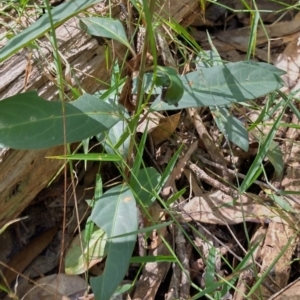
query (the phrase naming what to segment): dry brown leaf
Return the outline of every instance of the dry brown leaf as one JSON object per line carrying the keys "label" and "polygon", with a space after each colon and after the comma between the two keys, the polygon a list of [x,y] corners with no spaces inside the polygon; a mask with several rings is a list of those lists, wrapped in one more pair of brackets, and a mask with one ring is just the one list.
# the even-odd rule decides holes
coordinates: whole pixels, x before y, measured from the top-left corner
{"label": "dry brown leaf", "polygon": [[[128,76],[120,95],[119,102],[122,105],[130,112],[131,112],[135,111],[136,105],[133,100],[132,89],[133,82],[133,78],[137,78],[142,56],[142,53],[139,53],[130,60],[127,65],[127,74]],[[147,67],[151,65],[153,62],[153,58],[151,54],[147,53],[146,56],[145,66]]]}
{"label": "dry brown leaf", "polygon": [[135,107],[136,107],[132,100],[132,96],[131,92],[132,88],[132,76],[128,76],[128,77],[122,89],[119,100],[119,103],[125,107],[129,112],[131,112],[135,111]]}
{"label": "dry brown leaf", "polygon": [[159,165],[168,164],[172,157],[174,153],[175,152],[171,150],[169,146],[169,143],[164,143],[157,149],[155,157],[157,162]]}
{"label": "dry brown leaf", "polygon": [[[257,195],[251,195],[251,197],[247,195],[242,195],[233,205],[233,198],[220,191],[217,191],[208,193],[201,197],[195,197],[182,207],[182,218],[186,221],[196,220],[200,222],[223,225],[226,224],[237,224],[246,221],[261,223],[266,223],[275,222],[287,224],[288,221],[287,217],[283,220],[281,216],[272,211],[267,205],[259,204],[253,199],[257,198]],[[290,220],[291,224],[294,221]]]}
{"label": "dry brown leaf", "polygon": [[36,286],[29,288],[26,294],[26,296],[22,299],[27,300],[38,300],[36,299],[43,300],[53,299],[55,295],[57,297],[55,299],[64,300],[74,300],[79,298],[77,297],[83,296],[88,286],[86,281],[79,276],[75,276],[63,274],[54,274],[40,279],[36,282]]}
{"label": "dry brown leaf", "polygon": [[146,115],[147,114],[141,114],[140,117],[140,123],[137,128],[137,132],[143,133],[146,129],[147,127],[148,132],[150,132],[156,128],[159,124],[161,119],[165,117],[161,114],[157,112],[151,112]]}
{"label": "dry brown leaf", "polygon": [[[254,294],[252,299],[258,299],[267,300],[271,296],[286,286],[290,275],[292,257],[298,240],[296,231],[292,228],[284,224],[276,223],[271,223],[268,228],[264,244],[261,251],[261,269],[258,278],[264,275],[275,260],[277,262],[270,271],[270,275],[265,277],[259,291]],[[283,248],[287,246],[284,252],[282,252]]]}
{"label": "dry brown leaf", "polygon": [[288,89],[292,89],[297,83],[299,77],[300,59],[300,45],[299,43],[300,39],[300,35],[299,33],[297,38],[296,36],[295,39],[288,44],[283,53],[280,54],[277,58],[274,64],[274,65],[283,70],[287,73],[281,77],[284,81]]}
{"label": "dry brown leaf", "polygon": [[271,300],[279,300],[292,299],[296,299],[294,300],[300,299],[300,279],[298,279],[291,283],[285,288],[268,299]]}
{"label": "dry brown leaf", "polygon": [[160,144],[169,138],[175,131],[178,125],[180,119],[181,113],[178,113],[173,115],[161,118],[157,127],[152,130],[151,135],[155,146],[159,145]]}

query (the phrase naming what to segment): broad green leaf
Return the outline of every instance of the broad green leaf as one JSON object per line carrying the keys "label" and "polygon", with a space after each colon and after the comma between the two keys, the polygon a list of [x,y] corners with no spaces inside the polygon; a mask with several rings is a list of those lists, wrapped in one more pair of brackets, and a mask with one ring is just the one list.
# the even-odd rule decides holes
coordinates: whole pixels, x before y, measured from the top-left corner
{"label": "broad green leaf", "polygon": [[[38,20],[8,41],[4,47],[0,51],[0,62],[3,61],[16,52],[44,34],[51,29],[51,26],[49,17],[46,13],[45,15],[41,16]],[[59,5],[51,10],[52,17],[55,28],[64,23],[65,21],[91,6],[102,1],[96,0],[72,0]]]}
{"label": "broad green leaf", "polygon": [[216,66],[222,64],[222,60],[217,52],[216,52],[212,50],[207,50],[203,51],[200,51],[194,61],[196,69],[198,70],[204,68],[208,68],[214,66]]}
{"label": "broad green leaf", "polygon": [[129,232],[121,235],[117,235],[109,239],[113,239],[125,236],[128,236],[134,234],[145,233],[149,233],[154,231],[152,230],[159,230],[160,228],[164,228],[172,224],[173,222],[174,221],[169,221],[167,222],[159,223],[152,226],[142,228],[133,232]]}
{"label": "broad green leaf", "polygon": [[132,175],[130,181],[131,188],[135,191],[136,195],[136,196],[145,206],[149,206],[152,204],[156,197],[154,193],[153,192],[160,182],[161,176],[157,171],[157,170],[151,167],[150,168],[142,169],[139,172],[138,176],[136,177]]}
{"label": "broad green leaf", "polygon": [[120,156],[117,157],[121,158],[127,158],[129,145],[130,141],[129,135],[126,139],[120,146],[116,147],[115,146],[122,136],[127,127],[127,122],[123,120],[121,120],[110,129],[106,134],[106,132],[100,133],[97,137],[100,143],[101,141],[106,152],[112,155],[118,152]]}
{"label": "broad green leaf", "polygon": [[225,65],[220,65],[209,68],[205,68],[194,72],[189,73],[181,77],[184,88],[184,93],[177,108],[161,101],[159,95],[150,108],[154,110],[168,110],[181,109],[191,107],[214,106],[225,106],[233,103],[242,102],[258,98],[272,91],[279,89],[283,84],[283,80],[277,75],[281,72],[276,67],[272,66],[265,68],[257,63],[240,62],[236,63],[229,63]]}
{"label": "broad green leaf", "polygon": [[[122,106],[118,106],[118,109],[123,118],[116,124],[107,132],[102,132],[96,136],[97,140],[102,143],[104,148],[107,153],[114,154],[117,152],[121,157],[126,158],[127,156],[130,139],[130,134],[128,130],[128,123],[124,120],[129,118],[129,115],[126,110]],[[113,104],[117,102],[118,93],[121,87],[115,84],[108,90],[97,91],[97,96],[109,103]]]}
{"label": "broad green leaf", "polygon": [[95,97],[88,94],[83,95],[77,100],[69,103],[65,103],[65,125],[62,110],[62,103],[57,101],[47,101],[42,98],[34,91],[30,91],[0,101],[0,147],[8,147],[18,149],[35,149],[48,148],[54,146],[64,144],[64,124],[66,127],[66,142],[69,143],[80,141],[101,132],[109,129],[121,119],[113,106],[104,102]]}
{"label": "broad green leaf", "polygon": [[225,108],[219,107],[221,108],[215,109],[211,109],[212,112],[217,125],[220,131],[224,133],[227,138],[236,145],[242,149],[246,152],[248,151],[249,145],[248,133],[242,122],[233,116],[229,114],[228,110]]}
{"label": "broad green leaf", "polygon": [[267,70],[278,76],[280,76],[286,74],[286,71],[283,70],[278,68],[271,64],[263,62],[248,61],[244,61],[242,62],[238,62],[241,64],[245,64],[246,67],[250,65],[254,66],[263,70]]}
{"label": "broad green leaf", "polygon": [[169,105],[173,105],[177,108],[179,100],[182,98],[183,94],[183,84],[181,79],[173,68],[167,67],[158,67],[155,83],[157,86],[162,87],[161,100],[169,104]]}
{"label": "broad green leaf", "polygon": [[[130,232],[136,231],[138,226],[136,202],[132,193],[126,184],[123,184],[110,189],[100,197],[91,213],[90,219],[95,222],[97,226],[103,229],[106,233],[108,238]],[[133,235],[107,240],[106,247],[107,258],[104,271],[102,275],[91,279],[91,284],[94,294],[97,295],[97,299],[105,300],[109,300],[123,279],[127,272],[131,257],[136,241],[136,234],[131,234]]]}
{"label": "broad green leaf", "polygon": [[80,27],[84,30],[89,34],[94,36],[98,36],[113,39],[119,41],[130,49],[131,49],[130,43],[129,43],[123,26],[121,22],[118,20],[110,18],[92,17],[87,17],[89,18],[84,18],[80,19]]}
{"label": "broad green leaf", "polygon": [[[82,232],[80,237],[79,235],[76,236],[68,250],[65,261],[65,273],[74,275],[77,274],[81,274],[97,263],[102,260],[105,255],[106,235],[104,231],[100,228],[94,228],[89,240],[87,241],[82,239],[85,235],[85,231]],[[83,253],[81,252],[83,248]]]}

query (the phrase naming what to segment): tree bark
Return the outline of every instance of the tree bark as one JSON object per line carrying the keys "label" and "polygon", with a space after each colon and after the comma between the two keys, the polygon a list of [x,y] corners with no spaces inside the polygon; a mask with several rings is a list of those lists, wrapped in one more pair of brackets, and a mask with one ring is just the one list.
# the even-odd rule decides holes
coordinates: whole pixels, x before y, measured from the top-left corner
{"label": "tree bark", "polygon": [[[64,153],[62,145],[54,148],[36,151],[25,151],[9,149],[0,149],[0,228],[9,221],[17,217],[30,203],[34,198],[48,183],[62,165],[63,161],[44,158]],[[111,74],[106,65],[105,50],[104,46],[100,46],[95,39],[80,30],[78,18],[72,18],[57,29],[56,33],[59,43],[59,50],[66,59],[72,70],[72,82],[88,93],[93,93],[101,87],[101,82],[108,82]],[[46,38],[41,38],[39,51],[34,51],[31,60],[32,67],[26,88],[25,86],[26,70],[29,66],[28,56],[29,50],[24,49],[0,64],[0,100],[29,90],[37,90],[39,95],[48,100],[58,99],[58,89],[55,84],[55,80],[51,80],[54,76],[46,68],[52,58],[51,48]],[[158,16],[180,22],[186,26],[192,22],[199,4],[197,0],[166,1],[160,0],[160,4],[155,8]],[[114,42],[113,55],[120,55],[119,62],[124,56],[124,47]],[[99,4],[94,7],[94,12],[101,14],[103,10],[103,6]]]}

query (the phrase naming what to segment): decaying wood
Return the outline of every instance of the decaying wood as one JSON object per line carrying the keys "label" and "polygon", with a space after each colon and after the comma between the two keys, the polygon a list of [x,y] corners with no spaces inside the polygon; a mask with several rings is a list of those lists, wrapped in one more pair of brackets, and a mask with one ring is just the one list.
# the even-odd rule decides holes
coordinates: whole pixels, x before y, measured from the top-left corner
{"label": "decaying wood", "polygon": [[[3,149],[0,153],[0,227],[10,220],[17,217],[28,205],[32,200],[47,184],[62,164],[60,160],[54,161],[44,157],[51,156],[64,153],[61,146],[46,150],[34,151],[20,151],[8,149]],[[100,88],[100,80],[107,83],[110,77],[110,72],[107,68],[104,53],[104,46],[100,46],[95,39],[81,31],[76,17],[59,27],[56,31],[62,58],[66,59],[71,68],[72,82],[76,87],[80,86],[86,92],[93,93]],[[52,79],[54,75],[47,68],[52,59],[51,48],[46,39],[40,39],[40,52],[33,52],[30,69],[30,73],[26,75],[26,67],[28,71],[28,61],[27,56],[30,50],[24,49],[4,62],[0,64],[0,99],[4,99],[24,91],[25,84],[27,80],[26,90],[37,90],[39,95],[48,100],[58,99],[58,89]],[[171,19],[186,25],[194,20],[190,16],[197,8],[200,2],[195,0],[171,1],[161,1],[157,4],[156,13],[166,19]],[[120,62],[124,55],[124,48],[115,42],[112,52],[116,57],[120,56]],[[94,8],[96,13],[103,14],[103,6],[99,5]]]}

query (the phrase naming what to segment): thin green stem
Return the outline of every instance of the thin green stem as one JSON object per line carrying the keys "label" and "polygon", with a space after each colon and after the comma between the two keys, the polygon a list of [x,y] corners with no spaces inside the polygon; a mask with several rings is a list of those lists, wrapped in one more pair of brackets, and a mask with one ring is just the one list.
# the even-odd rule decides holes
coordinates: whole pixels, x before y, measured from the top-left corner
{"label": "thin green stem", "polygon": [[[66,157],[67,153],[66,130],[66,114],[65,110],[64,91],[64,87],[62,66],[59,53],[58,47],[58,43],[55,31],[55,28],[52,16],[51,9],[49,2],[49,0],[44,0],[49,19],[50,25],[51,25],[50,40],[52,47],[53,51],[54,61],[56,68],[57,84],[59,93],[59,97],[61,101],[62,105],[63,124],[64,144],[64,154]],[[63,216],[62,237],[61,245],[60,266],[61,268],[63,265],[63,258],[64,250],[63,252],[65,242],[64,239],[65,235],[66,221],[66,215],[64,212]],[[67,195],[67,166],[64,169],[64,211],[66,211]],[[66,166],[66,158],[64,163]]]}

